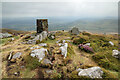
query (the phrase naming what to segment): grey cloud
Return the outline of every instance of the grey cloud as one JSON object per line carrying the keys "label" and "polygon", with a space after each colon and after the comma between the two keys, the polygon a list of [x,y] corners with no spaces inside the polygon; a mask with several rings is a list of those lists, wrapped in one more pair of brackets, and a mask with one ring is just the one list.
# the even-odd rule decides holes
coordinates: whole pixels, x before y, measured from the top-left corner
{"label": "grey cloud", "polygon": [[3,17],[34,17],[47,16],[51,17],[52,16],[54,17],[59,16],[57,17],[63,16],[61,17],[68,16],[72,16],[87,17],[85,16],[89,17],[93,16],[94,17],[99,16],[103,17],[110,16],[116,16],[117,18],[117,11],[118,9],[117,2],[88,2],[78,3],[74,2],[76,3],[70,2],[4,2],[2,6],[2,9]]}

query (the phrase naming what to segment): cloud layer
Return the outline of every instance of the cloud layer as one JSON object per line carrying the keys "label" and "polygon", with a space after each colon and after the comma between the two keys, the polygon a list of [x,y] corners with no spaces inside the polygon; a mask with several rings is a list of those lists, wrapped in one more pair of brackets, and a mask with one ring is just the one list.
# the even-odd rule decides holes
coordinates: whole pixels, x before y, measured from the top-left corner
{"label": "cloud layer", "polygon": [[69,16],[76,17],[109,17],[107,16],[117,17],[118,15],[118,3],[116,2],[3,2],[2,5],[2,11],[3,17],[45,17],[43,16],[48,17],[65,17]]}

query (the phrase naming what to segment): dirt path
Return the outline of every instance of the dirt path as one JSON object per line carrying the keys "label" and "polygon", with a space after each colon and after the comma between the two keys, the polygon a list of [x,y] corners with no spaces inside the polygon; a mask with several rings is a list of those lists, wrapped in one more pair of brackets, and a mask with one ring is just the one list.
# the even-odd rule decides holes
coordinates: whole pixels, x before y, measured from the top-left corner
{"label": "dirt path", "polygon": [[16,46],[14,45],[18,44],[18,42],[22,40],[25,36],[20,37],[18,40],[16,40],[11,43],[1,47],[1,50],[11,47]]}
{"label": "dirt path", "polygon": [[83,65],[87,66],[85,65],[92,66],[97,66],[97,65],[92,59],[91,61],[90,54],[89,53],[81,52],[78,48],[77,46],[73,46],[75,54],[75,56],[73,56],[73,63],[76,63],[78,65]]}

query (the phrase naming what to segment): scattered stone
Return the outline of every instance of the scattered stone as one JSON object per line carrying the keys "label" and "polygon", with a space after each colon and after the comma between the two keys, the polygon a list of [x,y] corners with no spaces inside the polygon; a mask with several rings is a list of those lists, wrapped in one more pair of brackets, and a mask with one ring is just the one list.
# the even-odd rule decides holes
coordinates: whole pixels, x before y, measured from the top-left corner
{"label": "scattered stone", "polygon": [[92,78],[102,78],[103,72],[100,67],[90,67],[92,68],[84,69],[80,69],[79,67],[78,71],[80,71],[78,74],[78,76],[84,76]]}
{"label": "scattered stone", "polygon": [[20,75],[20,71],[14,73],[15,76],[19,76]]}
{"label": "scattered stone", "polygon": [[26,66],[21,66],[21,68],[24,68]]}
{"label": "scattered stone", "polygon": [[47,43],[40,43],[39,46],[47,47]]}
{"label": "scattered stone", "polygon": [[112,56],[116,58],[120,59],[120,52],[117,50],[113,50],[113,52]]}
{"label": "scattered stone", "polygon": [[52,64],[50,60],[48,59],[44,59],[43,62],[45,64]]}
{"label": "scattered stone", "polygon": [[26,43],[29,44],[36,44],[36,40],[30,40]]}
{"label": "scattered stone", "polygon": [[5,38],[12,37],[14,35],[7,33],[0,33],[0,38]]}
{"label": "scattered stone", "polygon": [[37,55],[33,54],[30,54],[30,56],[35,57]]}
{"label": "scattered stone", "polygon": [[57,41],[55,42],[58,43],[61,41],[59,40]]}
{"label": "scattered stone", "polygon": [[20,52],[18,52],[14,55],[13,55],[12,59],[21,58],[19,57],[23,54]]}
{"label": "scattered stone", "polygon": [[64,43],[64,46],[62,46],[59,48],[61,52],[61,53],[64,57],[65,59],[67,56],[67,51],[68,43]]}
{"label": "scattered stone", "polygon": [[56,39],[55,38],[55,32],[52,32],[48,34],[48,38],[52,40]]}
{"label": "scattered stone", "polygon": [[8,55],[8,60],[11,60],[12,58],[13,53],[12,55],[13,52],[10,52],[9,57]]}
{"label": "scattered stone", "polygon": [[67,42],[71,42],[71,40],[66,40]]}
{"label": "scattered stone", "polygon": [[30,55],[33,57],[37,57],[39,59],[39,63],[45,56],[45,52],[46,53],[48,54],[48,53],[47,49],[42,48],[40,49],[36,49],[32,51]]}
{"label": "scattered stone", "polygon": [[66,41],[66,40],[62,40],[64,44]]}
{"label": "scattered stone", "polygon": [[32,47],[29,49],[37,49],[41,47],[38,46],[34,46],[36,47]]}
{"label": "scattered stone", "polygon": [[86,43],[85,45],[90,46],[90,43]]}
{"label": "scattered stone", "polygon": [[12,38],[11,37],[11,41],[14,41],[16,39]]}
{"label": "scattered stone", "polygon": [[75,70],[78,72],[79,72],[83,70],[84,69],[79,68]]}
{"label": "scattered stone", "polygon": [[51,70],[46,70],[46,74],[47,72],[48,74],[54,72]]}
{"label": "scattered stone", "polygon": [[109,42],[113,47],[114,45],[114,43],[110,41]]}

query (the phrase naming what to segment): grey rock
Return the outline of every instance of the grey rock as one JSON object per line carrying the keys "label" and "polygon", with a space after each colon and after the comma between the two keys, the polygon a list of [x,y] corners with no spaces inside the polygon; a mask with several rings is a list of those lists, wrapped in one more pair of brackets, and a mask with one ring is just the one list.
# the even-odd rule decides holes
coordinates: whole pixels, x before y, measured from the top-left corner
{"label": "grey rock", "polygon": [[48,59],[44,59],[43,62],[45,64],[52,64],[50,60]]}
{"label": "grey rock", "polygon": [[[42,48],[40,49],[36,49],[32,51],[31,50],[31,55],[32,57],[37,57],[39,59],[39,63],[45,56],[45,52],[46,53],[48,54],[48,53],[47,49]],[[34,56],[34,55],[35,55],[36,56]]]}
{"label": "grey rock", "polygon": [[10,39],[13,41],[16,39],[12,38]]}
{"label": "grey rock", "polygon": [[40,43],[39,46],[42,46],[47,47],[47,43]]}
{"label": "grey rock", "polygon": [[13,59],[12,58],[13,53],[12,55],[12,53],[14,52],[10,52],[8,59],[9,60]]}
{"label": "grey rock", "polygon": [[53,72],[53,70],[46,70],[46,74],[47,72],[48,74]]}
{"label": "grey rock", "polygon": [[37,49],[41,47],[38,46],[34,46],[36,47],[32,47],[29,49]]}
{"label": "grey rock", "polygon": [[27,44],[36,44],[36,40],[28,40]]}
{"label": "grey rock", "polygon": [[116,58],[120,59],[120,52],[117,50],[113,50],[112,56]]}
{"label": "grey rock", "polygon": [[113,47],[114,45],[114,43],[110,41],[109,42]]}
{"label": "grey rock", "polygon": [[59,43],[60,41],[61,40],[57,40],[56,43]]}
{"label": "grey rock", "polygon": [[7,33],[0,33],[0,38],[5,38],[12,37],[14,35]]}
{"label": "grey rock", "polygon": [[47,38],[47,31],[43,31],[42,34],[42,38],[45,39]]}
{"label": "grey rock", "polygon": [[42,41],[42,40],[47,38],[47,31],[43,31],[43,32],[37,34],[37,36],[32,40],[38,40]]}
{"label": "grey rock", "polygon": [[78,28],[74,27],[73,26],[72,30],[68,31],[72,34],[78,35],[80,32]]}
{"label": "grey rock", "polygon": [[92,68],[85,69],[81,69],[79,73],[78,72],[78,76],[84,76],[92,78],[102,78],[103,72],[100,67],[90,67]]}
{"label": "grey rock", "polygon": [[85,45],[90,46],[90,43],[86,43]]}
{"label": "grey rock", "polygon": [[21,58],[19,57],[23,54],[20,52],[18,52],[14,55],[13,55],[12,59]]}
{"label": "grey rock", "polygon": [[55,38],[55,32],[52,32],[48,34],[48,38],[52,40],[56,39]]}
{"label": "grey rock", "polygon": [[65,59],[67,56],[67,51],[68,43],[64,43],[64,46],[62,46],[59,48],[61,52],[61,53],[64,57]]}

